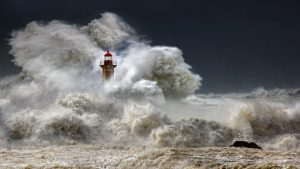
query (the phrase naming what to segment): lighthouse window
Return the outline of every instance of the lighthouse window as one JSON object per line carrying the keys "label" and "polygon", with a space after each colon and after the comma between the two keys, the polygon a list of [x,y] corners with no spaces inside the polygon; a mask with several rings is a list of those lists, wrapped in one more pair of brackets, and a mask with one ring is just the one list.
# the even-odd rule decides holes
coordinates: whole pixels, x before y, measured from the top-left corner
{"label": "lighthouse window", "polygon": [[112,57],[111,56],[107,56],[106,58],[105,56],[105,60],[112,60]]}

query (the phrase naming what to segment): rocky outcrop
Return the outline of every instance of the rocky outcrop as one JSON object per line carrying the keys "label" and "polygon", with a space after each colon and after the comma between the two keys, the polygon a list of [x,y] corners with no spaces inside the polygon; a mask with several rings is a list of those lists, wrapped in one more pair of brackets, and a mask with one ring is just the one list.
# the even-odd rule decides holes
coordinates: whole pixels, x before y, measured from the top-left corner
{"label": "rocky outcrop", "polygon": [[229,146],[232,147],[241,147],[250,148],[263,149],[255,143],[253,142],[240,141],[236,141],[231,145]]}

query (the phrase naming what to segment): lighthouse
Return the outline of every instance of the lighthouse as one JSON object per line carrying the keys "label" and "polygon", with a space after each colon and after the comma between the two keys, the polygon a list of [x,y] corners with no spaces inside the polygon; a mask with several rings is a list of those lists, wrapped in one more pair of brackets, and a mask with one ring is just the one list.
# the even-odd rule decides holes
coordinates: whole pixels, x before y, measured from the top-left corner
{"label": "lighthouse", "polygon": [[108,80],[112,77],[113,77],[114,73],[114,70],[117,65],[113,63],[112,56],[112,55],[108,50],[104,55],[104,61],[102,61],[100,62],[100,66],[102,69],[102,75],[103,79]]}

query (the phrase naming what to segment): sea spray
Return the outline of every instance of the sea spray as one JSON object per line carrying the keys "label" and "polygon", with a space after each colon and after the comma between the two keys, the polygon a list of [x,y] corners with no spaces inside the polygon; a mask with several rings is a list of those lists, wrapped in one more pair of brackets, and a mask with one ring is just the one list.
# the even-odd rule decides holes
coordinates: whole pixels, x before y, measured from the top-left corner
{"label": "sea spray", "polygon": [[[222,146],[227,146],[236,139],[245,139],[261,143],[267,148],[274,143],[276,149],[288,149],[297,148],[300,140],[295,135],[299,133],[299,110],[297,102],[297,90],[287,91],[283,90],[269,91],[261,89],[251,93],[243,94],[219,95],[209,94],[204,97],[194,93],[200,88],[202,78],[191,71],[191,67],[184,60],[182,51],[176,47],[158,46],[153,46],[138,37],[135,31],[117,15],[110,13],[104,13],[100,19],[95,19],[86,26],[71,25],[60,21],[51,21],[47,23],[31,22],[24,29],[13,32],[10,44],[12,48],[10,52],[14,57],[13,62],[23,70],[19,75],[3,78],[0,82],[0,130],[1,146],[19,144],[29,144],[36,145],[41,144],[92,143],[135,145],[185,147]],[[101,79],[99,63],[103,53],[109,47],[118,63],[114,78],[105,82]],[[179,119],[170,118],[176,109],[181,115]],[[190,118],[192,110],[200,116]],[[294,101],[287,103],[286,98]],[[266,102],[257,99],[262,97]],[[275,102],[273,98],[281,98]]]}

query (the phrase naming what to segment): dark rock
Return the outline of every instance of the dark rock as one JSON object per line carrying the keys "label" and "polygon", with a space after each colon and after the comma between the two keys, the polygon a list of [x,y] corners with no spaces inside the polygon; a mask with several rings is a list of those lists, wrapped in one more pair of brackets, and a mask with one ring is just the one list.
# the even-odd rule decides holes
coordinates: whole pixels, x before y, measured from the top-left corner
{"label": "dark rock", "polygon": [[230,147],[241,147],[250,148],[263,149],[255,143],[253,142],[239,141],[235,141],[234,144],[230,145]]}

